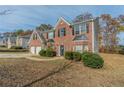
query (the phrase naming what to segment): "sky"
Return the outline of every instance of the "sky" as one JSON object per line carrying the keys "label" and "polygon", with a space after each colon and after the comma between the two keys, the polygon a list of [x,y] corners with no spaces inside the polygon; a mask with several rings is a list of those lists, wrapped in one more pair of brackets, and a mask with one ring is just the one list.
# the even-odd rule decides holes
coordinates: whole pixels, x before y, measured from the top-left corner
{"label": "sky", "polygon": [[[94,17],[99,16],[102,14],[110,14],[114,17],[118,17],[117,16],[124,13],[124,6],[114,6],[108,5],[110,6],[104,5],[99,5],[101,6],[95,5],[89,5],[91,6],[83,5],[67,5],[69,6],[62,5],[64,6],[56,5],[46,6],[41,5],[41,6],[36,5],[32,5],[24,6],[25,5],[17,6],[10,6],[0,5],[0,13],[3,12],[5,11],[3,10],[9,10],[6,15],[0,15],[0,33],[3,32],[8,32],[15,31],[17,29],[35,29],[35,27],[43,23],[48,24],[55,25],[59,17],[63,17],[69,21],[73,20],[76,16],[80,14],[85,12],[89,12],[93,14]],[[124,45],[124,33],[119,33],[120,41],[119,43]]]}

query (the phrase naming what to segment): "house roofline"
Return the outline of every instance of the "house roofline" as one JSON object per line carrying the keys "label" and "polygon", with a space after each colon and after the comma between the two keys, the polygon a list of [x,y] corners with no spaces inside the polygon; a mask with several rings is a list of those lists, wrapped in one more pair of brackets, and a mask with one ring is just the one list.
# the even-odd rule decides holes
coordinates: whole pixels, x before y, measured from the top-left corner
{"label": "house roofline", "polygon": [[57,21],[57,22],[54,27],[54,29],[55,29],[61,20],[62,20],[69,25],[71,25],[67,20],[66,21],[64,17],[60,17]]}

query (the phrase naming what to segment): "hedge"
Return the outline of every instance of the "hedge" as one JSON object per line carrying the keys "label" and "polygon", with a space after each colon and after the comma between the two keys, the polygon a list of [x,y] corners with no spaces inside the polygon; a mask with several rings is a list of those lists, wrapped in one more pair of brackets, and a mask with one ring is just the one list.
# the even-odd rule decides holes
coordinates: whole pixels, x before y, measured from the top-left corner
{"label": "hedge", "polygon": [[82,54],[82,61],[86,67],[87,66],[93,68],[102,68],[104,63],[104,60],[101,58],[103,57],[101,57],[97,54],[86,52]]}
{"label": "hedge", "polygon": [[64,56],[66,60],[67,59],[69,60],[80,61],[81,59],[81,53],[78,52],[66,51]]}
{"label": "hedge", "polygon": [[47,50],[42,49],[39,53],[40,56],[52,57],[56,56],[56,52],[55,51],[50,49],[45,49]]}
{"label": "hedge", "polygon": [[3,49],[5,50],[0,50],[0,52],[29,52],[29,50],[27,49],[5,49],[7,50]]}
{"label": "hedge", "polygon": [[67,53],[66,51],[64,55],[65,59],[72,60],[73,60],[73,52],[69,51],[67,51]]}
{"label": "hedge", "polygon": [[46,50],[46,56],[48,57],[52,57],[56,56],[56,52],[52,50]]}
{"label": "hedge", "polygon": [[7,47],[4,45],[0,45],[0,47]]}
{"label": "hedge", "polygon": [[11,49],[23,49],[23,47],[19,46],[12,46]]}
{"label": "hedge", "polygon": [[73,52],[73,60],[76,61],[80,61],[81,59],[81,53],[77,52]]}
{"label": "hedge", "polygon": [[124,50],[119,50],[119,52],[117,53],[124,55]]}
{"label": "hedge", "polygon": [[40,56],[46,56],[46,50],[42,49],[39,53]]}

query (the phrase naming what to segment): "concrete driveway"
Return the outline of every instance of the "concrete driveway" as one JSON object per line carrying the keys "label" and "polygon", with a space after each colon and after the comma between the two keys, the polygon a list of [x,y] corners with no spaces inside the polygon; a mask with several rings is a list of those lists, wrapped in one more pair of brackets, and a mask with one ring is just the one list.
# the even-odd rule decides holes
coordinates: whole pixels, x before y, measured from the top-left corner
{"label": "concrete driveway", "polygon": [[16,52],[18,53],[14,52],[9,53],[7,52],[8,53],[4,52],[0,52],[0,58],[23,58],[32,56],[32,54],[27,52],[25,53],[26,52],[22,53]]}

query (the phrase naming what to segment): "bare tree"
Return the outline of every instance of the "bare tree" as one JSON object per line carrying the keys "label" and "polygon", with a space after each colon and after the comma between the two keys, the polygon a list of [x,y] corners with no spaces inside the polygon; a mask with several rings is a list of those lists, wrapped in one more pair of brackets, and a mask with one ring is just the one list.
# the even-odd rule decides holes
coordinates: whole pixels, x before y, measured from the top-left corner
{"label": "bare tree", "polygon": [[102,31],[101,29],[102,39],[104,42],[103,41],[104,46],[107,50],[111,49],[111,50],[115,48],[116,47],[118,43],[118,39],[117,34],[119,33],[119,29],[118,29],[121,25],[120,26],[121,22],[121,20],[120,22],[117,16],[117,18],[113,18],[110,14],[102,14],[101,16],[102,22],[101,27]]}

